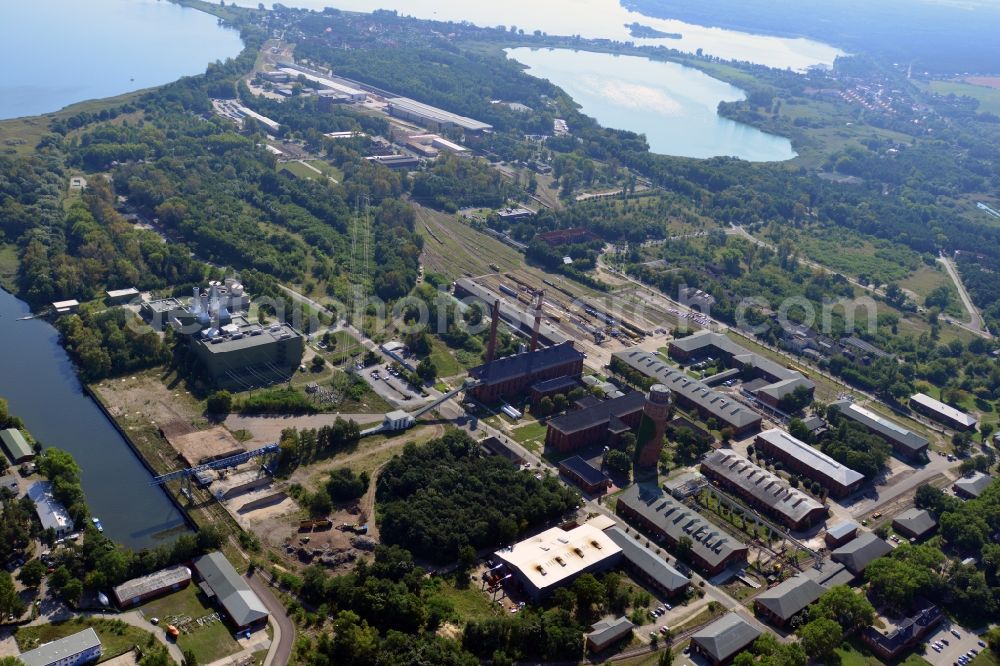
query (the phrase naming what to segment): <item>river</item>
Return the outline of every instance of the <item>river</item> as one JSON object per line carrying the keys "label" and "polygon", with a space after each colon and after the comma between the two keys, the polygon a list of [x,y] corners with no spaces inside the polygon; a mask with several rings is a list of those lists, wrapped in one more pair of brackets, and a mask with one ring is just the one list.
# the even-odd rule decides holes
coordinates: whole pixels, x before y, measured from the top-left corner
{"label": "river", "polygon": [[154,545],[163,539],[173,539],[184,527],[183,517],[161,489],[150,485],[151,475],[97,404],[83,391],[71,361],[59,343],[57,330],[44,319],[18,320],[31,313],[28,305],[5,291],[0,290],[0,373],[0,396],[8,401],[10,413],[22,418],[28,430],[41,444],[70,451],[81,466],[83,486],[92,514],[100,518],[108,535],[116,541],[136,549]]}
{"label": "river", "polygon": [[220,28],[215,17],[161,0],[1,0],[0,5],[0,41],[9,55],[7,64],[0,73],[0,119],[34,115],[51,112],[76,102],[113,96],[174,81],[182,76],[203,73],[208,63],[237,55],[242,47],[238,31]]}
{"label": "river", "polygon": [[796,156],[789,140],[719,116],[717,110],[718,102],[743,100],[746,96],[740,89],[711,77],[698,70],[670,62],[656,61],[641,57],[559,49],[507,49],[508,56],[528,66],[528,73],[548,80],[565,90],[581,107],[582,112],[598,121],[602,126],[644,133],[653,153],[700,158],[732,156],[751,161],[784,161]]}
{"label": "river", "polygon": [[[777,68],[801,71],[816,65],[829,66],[842,51],[830,45],[808,39],[767,36],[650,17],[623,8],[617,0],[506,0],[499,2],[492,0],[283,0],[282,5],[320,10],[328,6],[351,11],[368,12],[381,8],[424,19],[461,22],[466,21],[482,26],[515,26],[528,32],[539,30],[552,35],[577,35],[587,38],[602,38],[633,42],[639,45],[660,45],[691,53],[699,51],[725,59],[751,62]],[[631,37],[626,26],[636,22],[668,34],[681,34],[681,39],[639,39]],[[257,0],[235,0],[237,5],[257,7]]]}

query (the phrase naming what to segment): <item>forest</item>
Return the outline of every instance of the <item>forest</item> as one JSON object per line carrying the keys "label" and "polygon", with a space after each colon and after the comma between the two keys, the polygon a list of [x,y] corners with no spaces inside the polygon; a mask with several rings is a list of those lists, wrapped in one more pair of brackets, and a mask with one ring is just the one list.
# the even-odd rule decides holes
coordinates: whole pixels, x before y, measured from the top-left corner
{"label": "forest", "polygon": [[385,542],[405,547],[418,557],[439,563],[454,562],[463,546],[471,546],[477,550],[496,547],[510,542],[528,529],[557,519],[568,510],[577,507],[579,495],[550,476],[539,480],[523,472],[505,460],[482,455],[477,443],[461,430],[449,430],[444,436],[420,446],[408,444],[401,455],[395,456],[383,469],[376,484],[376,497],[381,535]]}

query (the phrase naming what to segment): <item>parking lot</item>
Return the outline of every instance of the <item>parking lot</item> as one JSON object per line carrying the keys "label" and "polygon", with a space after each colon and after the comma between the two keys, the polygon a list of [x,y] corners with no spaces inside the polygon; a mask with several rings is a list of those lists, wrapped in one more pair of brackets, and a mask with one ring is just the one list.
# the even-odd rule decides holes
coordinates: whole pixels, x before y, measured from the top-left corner
{"label": "parking lot", "polygon": [[359,373],[372,387],[377,394],[395,406],[407,410],[412,410],[425,404],[426,400],[413,390],[401,376],[392,374],[387,363],[366,367]]}
{"label": "parking lot", "polygon": [[[938,630],[926,636],[924,640],[927,647],[921,655],[929,662],[935,666],[952,666],[956,664],[963,665],[962,659],[972,650],[978,652],[983,649],[979,637],[963,628],[944,622],[939,626]],[[936,643],[941,648],[940,652],[934,648]],[[953,632],[957,632],[959,637],[955,636]]]}

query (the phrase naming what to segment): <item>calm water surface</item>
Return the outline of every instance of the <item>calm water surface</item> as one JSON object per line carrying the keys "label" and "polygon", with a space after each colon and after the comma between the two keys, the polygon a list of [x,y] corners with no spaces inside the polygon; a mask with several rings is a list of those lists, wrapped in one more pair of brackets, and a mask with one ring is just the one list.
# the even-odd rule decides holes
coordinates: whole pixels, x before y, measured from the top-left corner
{"label": "calm water surface", "polygon": [[[800,71],[815,65],[830,65],[842,51],[830,45],[806,39],[773,37],[649,17],[623,8],[616,0],[284,0],[286,6],[320,9],[328,6],[351,11],[369,12],[380,8],[398,11],[402,15],[445,21],[467,21],[480,26],[515,26],[528,32],[539,30],[554,35],[579,35],[586,38],[602,38],[634,42],[641,45],[661,45],[692,53],[701,48],[704,53],[730,60],[747,61],[783,69],[788,68]],[[681,39],[638,39],[630,36],[626,25],[634,22],[652,27],[663,32],[682,35]],[[256,7],[257,0],[236,0],[238,5]]]}
{"label": "calm water surface", "polygon": [[75,102],[112,96],[173,81],[183,76],[203,73],[208,63],[237,55],[242,47],[237,31],[219,27],[215,17],[161,0],[0,0],[0,41],[8,55],[0,74],[0,119],[52,112]]}
{"label": "calm water surface", "polygon": [[719,101],[735,101],[744,99],[743,91],[694,69],[667,62],[652,61],[646,58],[560,49],[538,49],[518,48],[507,50],[508,56],[528,66],[528,73],[549,80],[563,89],[580,105],[583,113],[596,119],[602,126],[633,131],[645,134],[652,152],[689,157],[733,156],[750,161],[781,161],[796,157],[789,140],[719,116],[716,111]]}
{"label": "calm water surface", "polygon": [[161,489],[149,485],[151,476],[95,402],[83,392],[72,363],[58,341],[58,333],[48,322],[39,319],[23,321],[17,319],[30,313],[28,305],[0,289],[0,392],[0,396],[8,401],[10,413],[21,417],[31,434],[45,446],[57,447],[69,451],[81,465],[83,486],[92,514],[100,518],[109,537],[134,549],[154,545],[164,539],[172,539],[185,527],[180,514]]}

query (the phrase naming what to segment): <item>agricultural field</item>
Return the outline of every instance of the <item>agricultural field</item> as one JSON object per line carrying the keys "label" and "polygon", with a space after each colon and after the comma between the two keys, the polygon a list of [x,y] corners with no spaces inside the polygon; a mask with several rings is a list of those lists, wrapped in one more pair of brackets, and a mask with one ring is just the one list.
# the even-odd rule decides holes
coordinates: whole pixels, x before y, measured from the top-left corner
{"label": "agricultural field", "polygon": [[961,81],[947,80],[935,80],[926,85],[927,89],[934,93],[945,96],[953,94],[957,96],[965,96],[973,98],[980,102],[978,111],[1000,114],[1000,88],[981,85]]}

